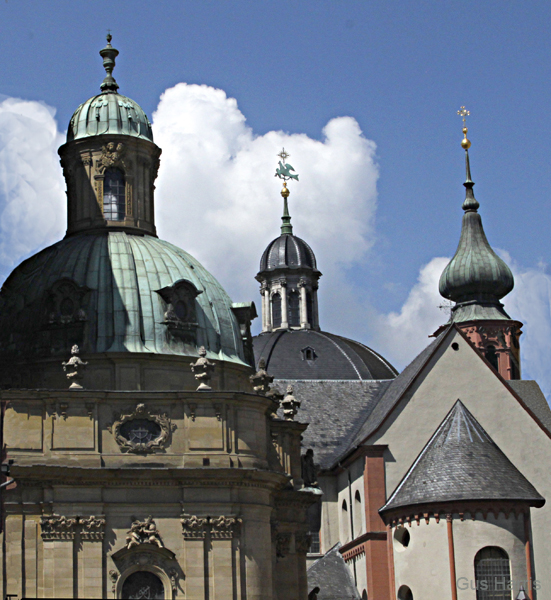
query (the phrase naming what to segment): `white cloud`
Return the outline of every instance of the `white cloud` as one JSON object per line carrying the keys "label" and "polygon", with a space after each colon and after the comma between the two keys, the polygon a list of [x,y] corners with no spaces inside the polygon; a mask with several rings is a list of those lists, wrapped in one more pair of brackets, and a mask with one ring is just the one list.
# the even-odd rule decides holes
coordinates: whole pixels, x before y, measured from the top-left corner
{"label": "white cloud", "polygon": [[258,286],[254,279],[262,252],[270,241],[278,236],[282,211],[281,182],[274,178],[278,152],[284,146],[291,156],[288,160],[299,174],[301,181],[289,183],[291,193],[289,202],[295,234],[305,239],[313,248],[326,282],[336,285],[339,268],[351,266],[364,257],[373,240],[373,219],[376,207],[376,185],[378,170],[375,160],[375,144],[364,137],[355,119],[348,117],[333,118],[324,128],[322,142],[304,135],[273,131],[257,137],[247,124],[234,99],[227,97],[224,91],[210,87],[180,83],[163,94],[153,118],[155,141],[163,150],[156,194],[156,210],[159,235],[186,249],[214,273],[236,301],[254,300],[259,305]]}
{"label": "white cloud", "polygon": [[57,128],[54,109],[42,103],[5,97],[0,103],[0,270],[7,272],[24,257],[33,251],[57,240],[63,235],[65,224],[66,204],[65,187],[56,150],[64,140]]}
{"label": "white cloud", "polygon": [[375,322],[375,338],[377,342],[376,349],[384,355],[398,368],[402,368],[410,362],[430,341],[428,337],[441,325],[448,321],[449,314],[438,307],[445,305],[446,301],[441,297],[438,291],[438,284],[440,276],[450,259],[442,257],[436,257],[420,269],[418,280],[411,290],[400,311],[381,315]]}

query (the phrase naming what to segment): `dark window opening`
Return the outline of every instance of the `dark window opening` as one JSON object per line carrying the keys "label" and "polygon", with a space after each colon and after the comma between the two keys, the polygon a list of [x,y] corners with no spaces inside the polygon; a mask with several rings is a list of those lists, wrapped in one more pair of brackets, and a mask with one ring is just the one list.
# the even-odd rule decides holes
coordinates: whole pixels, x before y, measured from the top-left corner
{"label": "dark window opening", "polygon": [[118,221],[124,220],[126,212],[125,189],[125,180],[124,175],[119,169],[107,169],[105,172],[103,202],[103,212],[105,220]]}
{"label": "dark window opening", "polygon": [[476,556],[474,561],[476,585],[476,600],[511,600],[511,595],[510,589],[511,581],[509,558],[506,552],[500,548],[496,547],[486,547],[479,551]]}
{"label": "dark window opening", "polygon": [[486,358],[494,368],[497,372],[498,370],[498,355],[496,352],[495,346],[491,345],[486,348],[485,355]]}
{"label": "dark window opening", "polygon": [[313,303],[312,294],[308,291],[306,296],[307,314],[307,322],[311,325],[313,325]]}
{"label": "dark window opening", "polygon": [[288,301],[289,311],[289,326],[293,326],[297,327],[300,326],[300,305],[299,294],[296,292],[290,292]]}
{"label": "dark window opening", "polygon": [[515,361],[511,356],[511,379],[515,380],[520,379],[519,372],[519,370]]}
{"label": "dark window opening", "polygon": [[316,353],[312,347],[306,347],[301,350],[302,355],[302,359],[308,361],[314,361],[317,357]]}
{"label": "dark window opening", "polygon": [[281,306],[281,296],[277,293],[272,296],[272,323],[273,327],[281,327],[281,319],[282,315]]}

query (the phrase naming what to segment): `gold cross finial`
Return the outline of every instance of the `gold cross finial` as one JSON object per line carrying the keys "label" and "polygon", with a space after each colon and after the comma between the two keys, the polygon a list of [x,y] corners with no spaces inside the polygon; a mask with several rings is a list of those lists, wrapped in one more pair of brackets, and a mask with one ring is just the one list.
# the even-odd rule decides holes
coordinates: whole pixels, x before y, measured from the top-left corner
{"label": "gold cross finial", "polygon": [[468,129],[466,125],[466,116],[470,116],[470,112],[464,107],[466,106],[461,106],[457,113],[458,115],[462,117],[463,123],[463,130],[464,138],[461,143],[462,147],[466,150],[470,149],[471,143],[467,138],[467,133]]}
{"label": "gold cross finial", "polygon": [[279,156],[282,160],[284,164],[286,162],[286,158],[290,157],[290,154],[287,153],[284,148],[283,148],[281,152],[276,156]]}

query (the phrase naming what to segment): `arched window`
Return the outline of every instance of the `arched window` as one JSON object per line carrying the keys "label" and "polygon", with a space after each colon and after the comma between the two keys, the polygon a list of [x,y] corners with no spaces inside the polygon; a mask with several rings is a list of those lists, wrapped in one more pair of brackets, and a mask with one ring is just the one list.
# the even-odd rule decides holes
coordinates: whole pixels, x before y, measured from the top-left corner
{"label": "arched window", "polygon": [[497,372],[498,370],[498,356],[496,352],[495,346],[491,345],[490,345],[486,347],[485,356],[486,358],[494,368]]}
{"label": "arched window", "polygon": [[163,584],[159,578],[153,573],[146,571],[137,571],[128,576],[124,582],[122,588],[122,598],[134,599],[165,599],[165,593]]}
{"label": "arched window", "polygon": [[362,505],[361,496],[358,489],[355,494],[354,509],[354,534],[357,538],[357,536],[363,533]]}
{"label": "arched window", "polygon": [[117,221],[124,220],[126,212],[125,191],[125,181],[124,174],[118,169],[110,168],[105,171],[103,193],[103,215],[106,220]]}
{"label": "arched window", "polygon": [[282,315],[281,306],[281,297],[279,293],[275,293],[272,297],[272,325],[277,328],[281,326],[281,319]]}
{"label": "arched window", "polygon": [[341,518],[342,536],[344,544],[350,540],[350,524],[349,517],[348,508],[346,500],[343,500],[341,507]]}
{"label": "arched window", "polygon": [[288,301],[289,305],[289,326],[293,326],[297,327],[300,326],[300,307],[299,294],[294,291],[289,293]]}
{"label": "arched window", "polygon": [[474,565],[475,569],[476,593],[477,600],[511,600],[511,595],[510,586],[511,578],[509,558],[507,554],[503,549],[496,547],[486,547],[479,551],[475,557]]}
{"label": "arched window", "polygon": [[399,589],[398,592],[397,597],[398,595],[398,600],[413,600],[413,595],[410,588],[406,585],[402,585]]}

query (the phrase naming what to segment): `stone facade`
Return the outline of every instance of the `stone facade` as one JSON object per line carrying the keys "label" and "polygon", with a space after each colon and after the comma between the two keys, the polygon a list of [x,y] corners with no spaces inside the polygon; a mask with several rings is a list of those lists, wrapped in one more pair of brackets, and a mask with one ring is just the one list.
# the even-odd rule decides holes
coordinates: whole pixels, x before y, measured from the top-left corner
{"label": "stone facade", "polygon": [[162,583],[165,598],[245,598],[249,599],[306,598],[306,554],[308,546],[305,512],[313,499],[300,480],[300,435],[306,426],[292,421],[272,421],[267,414],[273,400],[257,394],[230,392],[169,392],[12,391],[2,393],[2,400],[9,402],[5,423],[7,450],[16,462],[11,471],[18,485],[6,495],[5,565],[2,576],[5,593],[34,597],[122,597],[125,582],[136,571],[153,573]]}

